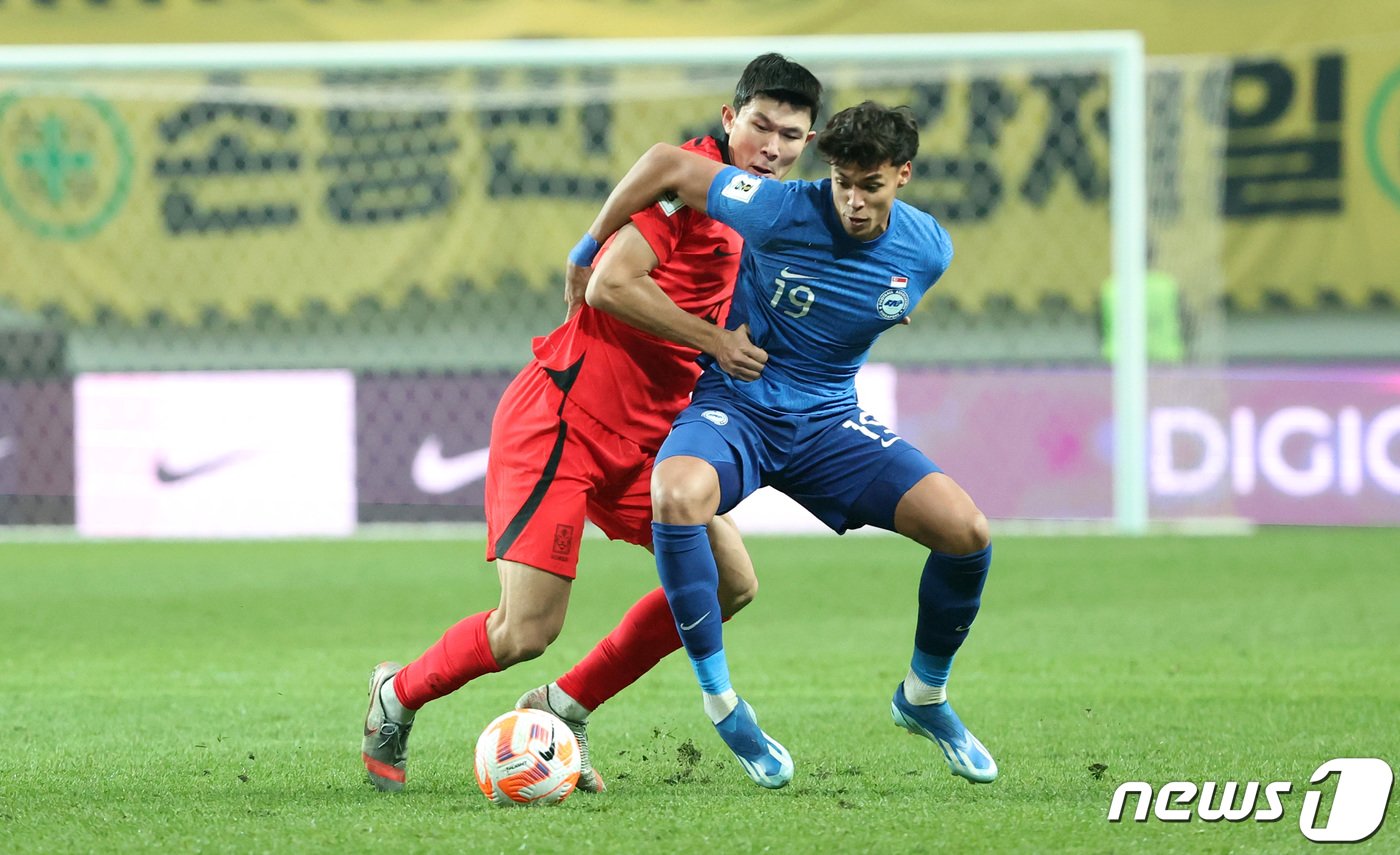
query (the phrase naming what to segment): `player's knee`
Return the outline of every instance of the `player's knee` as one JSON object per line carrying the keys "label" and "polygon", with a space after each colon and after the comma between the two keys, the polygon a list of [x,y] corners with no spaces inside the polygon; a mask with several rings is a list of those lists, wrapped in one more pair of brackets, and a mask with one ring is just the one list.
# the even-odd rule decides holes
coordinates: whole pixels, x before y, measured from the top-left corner
{"label": "player's knee", "polygon": [[491,638],[493,656],[502,668],[518,663],[538,658],[558,636],[561,628],[550,625],[543,621],[513,621],[504,625],[499,632]]}
{"label": "player's knee", "polygon": [[508,639],[505,651],[496,653],[498,664],[502,667],[538,658],[545,652],[551,640],[539,635],[529,635]]}
{"label": "player's knee", "polygon": [[983,549],[990,545],[991,541],[989,521],[980,511],[975,511],[972,523],[972,532],[974,543],[974,551]]}
{"label": "player's knee", "polygon": [[990,544],[990,531],[988,522],[984,514],[974,508],[971,512],[961,517],[945,534],[945,548],[939,550],[949,554],[963,555],[979,551]]}
{"label": "player's knee", "polygon": [[662,523],[684,525],[705,525],[713,518],[718,499],[714,494],[717,490],[708,487],[696,479],[664,479],[652,478],[651,493],[654,520]]}

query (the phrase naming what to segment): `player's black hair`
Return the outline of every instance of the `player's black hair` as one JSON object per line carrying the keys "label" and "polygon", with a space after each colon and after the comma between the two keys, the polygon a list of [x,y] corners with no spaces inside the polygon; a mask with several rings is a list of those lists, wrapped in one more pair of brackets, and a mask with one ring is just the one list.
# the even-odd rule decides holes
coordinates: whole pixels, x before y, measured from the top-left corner
{"label": "player's black hair", "polygon": [[820,112],[822,93],[822,86],[819,80],[805,67],[777,53],[769,53],[758,56],[747,64],[735,88],[733,108],[737,111],[756,97],[767,97],[795,108],[808,110],[814,127]]}
{"label": "player's black hair", "polygon": [[868,100],[855,106],[847,108],[832,116],[817,138],[816,145],[823,159],[830,164],[872,169],[888,164],[899,166],[912,160],[917,153],[919,142],[918,124],[910,108],[902,106],[892,108]]}

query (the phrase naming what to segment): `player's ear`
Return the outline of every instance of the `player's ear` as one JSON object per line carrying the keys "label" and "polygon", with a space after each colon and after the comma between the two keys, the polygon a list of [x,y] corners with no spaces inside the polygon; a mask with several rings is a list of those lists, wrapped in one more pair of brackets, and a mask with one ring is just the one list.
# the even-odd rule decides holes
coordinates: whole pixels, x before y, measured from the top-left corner
{"label": "player's ear", "polygon": [[721,110],[721,124],[723,129],[726,134],[732,133],[736,117],[736,113],[729,104],[723,104]]}
{"label": "player's ear", "polygon": [[906,161],[900,168],[896,188],[901,188],[907,184],[912,178],[912,161]]}

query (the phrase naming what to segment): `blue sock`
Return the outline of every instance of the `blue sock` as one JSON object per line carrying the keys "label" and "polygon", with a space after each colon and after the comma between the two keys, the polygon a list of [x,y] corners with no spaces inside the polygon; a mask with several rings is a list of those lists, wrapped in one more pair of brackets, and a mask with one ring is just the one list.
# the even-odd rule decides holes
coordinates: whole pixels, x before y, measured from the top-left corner
{"label": "blue sock", "polygon": [[725,653],[722,649],[701,660],[692,660],[692,666],[703,692],[712,695],[719,695],[731,688],[729,672]]}
{"label": "blue sock", "polygon": [[919,606],[914,645],[915,653],[911,667],[920,678],[931,685],[942,685],[933,681],[941,680],[945,683],[952,658],[962,644],[980,608],[980,599],[991,559],[991,544],[981,550],[960,557],[932,551],[925,565],[918,590]]}
{"label": "blue sock", "polygon": [[912,656],[910,669],[919,680],[930,688],[936,688],[940,689],[946,687],[954,656],[950,655],[941,656],[926,653],[916,648]]}
{"label": "blue sock", "polygon": [[704,525],[677,525],[652,522],[653,546],[659,577],[683,643],[705,693],[715,695],[730,689],[729,673],[723,652],[721,611],[718,599],[718,572],[706,529]]}

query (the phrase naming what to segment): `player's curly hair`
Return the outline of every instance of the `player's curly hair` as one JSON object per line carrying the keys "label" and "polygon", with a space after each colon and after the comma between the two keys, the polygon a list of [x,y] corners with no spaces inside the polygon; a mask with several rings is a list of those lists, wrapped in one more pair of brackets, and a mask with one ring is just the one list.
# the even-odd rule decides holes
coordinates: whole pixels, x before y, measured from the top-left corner
{"label": "player's curly hair", "polygon": [[822,86],[819,80],[805,67],[777,53],[766,53],[748,62],[735,88],[733,108],[737,111],[756,97],[767,97],[795,108],[808,110],[814,126],[820,112],[822,96]]}
{"label": "player's curly hair", "polygon": [[912,160],[917,153],[919,142],[919,128],[911,109],[905,106],[890,107],[868,100],[833,115],[815,142],[823,160],[831,164],[870,169],[888,164],[901,165]]}

